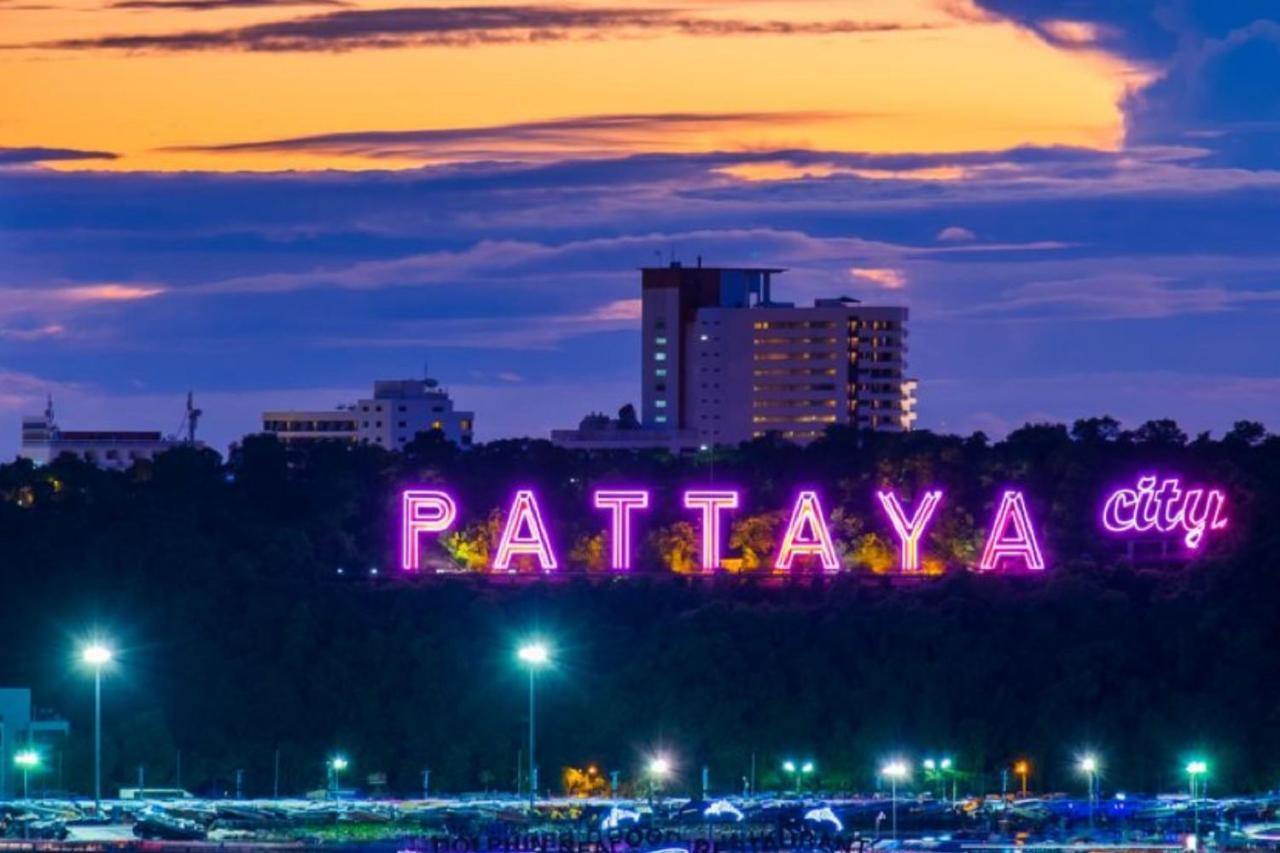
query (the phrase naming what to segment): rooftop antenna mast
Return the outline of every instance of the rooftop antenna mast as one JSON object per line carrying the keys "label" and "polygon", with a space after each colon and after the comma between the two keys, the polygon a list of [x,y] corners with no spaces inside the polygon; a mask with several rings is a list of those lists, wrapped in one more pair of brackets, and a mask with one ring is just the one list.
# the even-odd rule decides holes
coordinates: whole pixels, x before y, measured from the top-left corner
{"label": "rooftop antenna mast", "polygon": [[188,444],[195,444],[196,438],[196,433],[199,420],[203,414],[202,410],[195,407],[193,397],[193,392],[189,390],[186,401],[186,408],[180,432],[184,427],[186,432],[185,442]]}

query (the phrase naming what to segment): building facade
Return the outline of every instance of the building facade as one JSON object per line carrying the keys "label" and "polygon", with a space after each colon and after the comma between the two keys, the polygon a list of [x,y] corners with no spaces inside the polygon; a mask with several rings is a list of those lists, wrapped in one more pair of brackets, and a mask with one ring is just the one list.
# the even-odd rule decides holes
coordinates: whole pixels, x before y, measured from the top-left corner
{"label": "building facade", "polygon": [[801,443],[813,440],[834,424],[886,431],[907,431],[915,423],[915,382],[906,375],[908,309],[901,307],[866,306],[852,299],[821,299],[809,308],[774,301],[772,291],[778,268],[690,268],[674,265],[642,269],[642,423],[645,429],[696,435],[699,446],[732,445],[771,433]]}
{"label": "building facade", "polygon": [[31,793],[61,787],[57,778],[50,778],[59,764],[54,755],[61,750],[70,731],[68,721],[32,705],[32,689],[24,687],[0,687],[0,801],[22,796],[22,773],[14,759],[20,751],[31,749],[40,754],[42,766],[36,775],[29,780]]}
{"label": "building facade", "polygon": [[201,412],[195,409],[189,394],[183,436],[165,435],[158,431],[102,430],[62,430],[54,418],[52,398],[43,414],[22,417],[19,456],[45,465],[64,455],[71,455],[102,468],[112,470],[128,470],[136,461],[152,459],[162,453],[179,446],[203,446],[195,440],[195,427]]}
{"label": "building facade", "polygon": [[474,412],[455,410],[453,400],[435,379],[375,380],[372,396],[335,409],[314,411],[276,410],[263,413],[263,432],[272,434],[286,443],[335,440],[374,444],[390,450],[400,450],[420,432],[439,430],[448,439],[464,447],[473,444]]}

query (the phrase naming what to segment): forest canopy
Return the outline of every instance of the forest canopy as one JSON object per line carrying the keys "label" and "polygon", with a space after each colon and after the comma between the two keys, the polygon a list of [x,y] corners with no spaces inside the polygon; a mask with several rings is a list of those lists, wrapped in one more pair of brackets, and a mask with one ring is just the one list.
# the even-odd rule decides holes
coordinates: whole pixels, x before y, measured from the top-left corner
{"label": "forest canopy", "polygon": [[[1107,785],[1149,790],[1178,786],[1180,762],[1190,750],[1213,755],[1216,784],[1242,791],[1280,785],[1280,621],[1273,618],[1280,595],[1280,439],[1244,422],[1221,438],[1189,437],[1167,420],[1126,431],[1108,417],[1061,425],[1028,425],[1000,441],[918,432],[898,436],[837,429],[805,448],[766,438],[733,449],[682,457],[653,453],[583,454],[534,440],[497,441],[466,450],[423,434],[401,454],[341,443],[288,448],[267,437],[249,437],[224,460],[212,451],[184,448],[116,473],[64,458],[41,468],[20,460],[0,467],[1,612],[9,640],[0,652],[0,681],[34,687],[37,700],[72,719],[63,784],[84,790],[88,779],[90,682],[72,661],[76,642],[94,631],[112,637],[122,653],[106,684],[107,788],[135,779],[139,764],[155,784],[175,781],[179,754],[186,787],[217,792],[241,769],[248,793],[269,793],[275,753],[281,752],[282,789],[297,792],[322,785],[324,757],[339,748],[350,756],[355,779],[386,772],[390,790],[415,791],[427,767],[437,790],[515,789],[524,729],[524,672],[511,661],[515,643],[535,631],[553,643],[556,666],[544,676],[539,753],[546,785],[591,765],[632,778],[648,753],[662,745],[678,757],[686,786],[706,763],[715,788],[737,790],[755,755],[761,788],[781,784],[776,769],[783,754],[814,755],[824,788],[868,790],[885,753],[951,753],[975,790],[1018,756],[1032,759],[1042,786],[1070,787],[1073,751],[1088,747],[1108,757]],[[1154,470],[1225,490],[1231,525],[1189,558],[1139,559],[1098,529],[1098,504],[1105,490]],[[555,580],[484,577],[501,512],[517,483],[537,486],[555,542],[577,570]],[[442,539],[436,557],[459,573],[407,575],[396,568],[397,500],[401,488],[448,482],[459,502],[458,535]],[[791,500],[804,485],[817,485],[846,570],[835,577],[797,570],[785,584],[762,584]],[[977,576],[970,568],[1002,487],[1022,488],[1047,554],[1045,573]],[[740,485],[745,504],[725,533],[731,571],[697,577],[690,517],[675,495],[692,482]],[[947,495],[921,551],[926,578],[908,584],[893,576],[898,542],[874,503],[876,489],[893,488],[908,498],[936,486]],[[606,571],[605,515],[590,511],[591,488],[643,482],[656,496],[637,538],[637,569],[622,579]]]}

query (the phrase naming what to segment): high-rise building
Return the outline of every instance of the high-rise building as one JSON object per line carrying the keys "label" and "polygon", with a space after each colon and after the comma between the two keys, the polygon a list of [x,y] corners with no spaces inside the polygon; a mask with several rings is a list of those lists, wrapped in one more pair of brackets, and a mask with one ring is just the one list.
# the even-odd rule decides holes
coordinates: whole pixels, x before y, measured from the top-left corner
{"label": "high-rise building", "polygon": [[649,430],[667,430],[696,435],[699,445],[731,445],[773,432],[798,443],[813,440],[833,423],[889,432],[910,429],[915,419],[915,381],[906,377],[907,308],[868,306],[849,298],[821,299],[809,308],[773,301],[773,279],[782,269],[685,267],[675,262],[669,266],[642,269],[642,425]]}
{"label": "high-rise building", "polygon": [[324,440],[357,441],[376,445],[392,450],[402,449],[420,432],[439,430],[448,439],[462,446],[469,446],[473,441],[474,412],[455,410],[453,400],[434,378],[375,381],[372,397],[330,410],[310,411],[284,410],[263,412],[263,432],[274,434],[285,443]]}

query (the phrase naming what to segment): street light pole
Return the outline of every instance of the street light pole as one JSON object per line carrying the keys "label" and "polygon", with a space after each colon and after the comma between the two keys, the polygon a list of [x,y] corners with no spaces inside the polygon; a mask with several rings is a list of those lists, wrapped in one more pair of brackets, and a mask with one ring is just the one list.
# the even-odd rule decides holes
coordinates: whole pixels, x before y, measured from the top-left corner
{"label": "street light pole", "polygon": [[546,644],[540,641],[533,641],[518,647],[517,656],[528,668],[529,681],[529,808],[534,809],[538,787],[538,771],[535,755],[536,733],[536,670],[550,661],[550,652]]}
{"label": "street light pole", "polygon": [[1193,837],[1199,846],[1199,799],[1197,789],[1197,777],[1207,773],[1207,763],[1202,760],[1193,760],[1187,764],[1186,769],[1189,779],[1190,796],[1192,801],[1193,813]]}
{"label": "street light pole", "polygon": [[897,785],[896,774],[891,780],[891,827],[892,839],[897,840],[897,821],[896,817],[897,801],[896,789]]}
{"label": "street light pole", "polygon": [[94,695],[94,739],[95,743],[94,756],[94,793],[95,815],[101,816],[101,687],[103,667],[113,659],[112,650],[98,641],[84,648],[81,655],[83,661],[94,667],[95,686]]}
{"label": "street light pole", "polygon": [[31,769],[39,764],[40,758],[39,754],[32,749],[29,748],[16,754],[14,760],[22,768],[23,778],[23,800],[29,800],[29,773]]}
{"label": "street light pole", "polygon": [[896,760],[885,765],[882,769],[882,775],[890,779],[891,785],[891,831],[893,840],[897,840],[897,784],[899,779],[905,777],[907,773],[907,766],[905,762]]}
{"label": "street light pole", "polygon": [[330,781],[330,795],[331,799],[339,799],[341,790],[340,783],[340,772],[348,767],[348,761],[343,755],[336,755],[329,760],[328,765]]}
{"label": "street light pole", "polygon": [[1089,786],[1088,797],[1088,808],[1090,831],[1095,828],[1095,805],[1097,796],[1098,764],[1096,758],[1091,755],[1085,755],[1080,762],[1080,770],[1086,774]]}
{"label": "street light pole", "polygon": [[649,762],[647,769],[647,773],[649,777],[649,803],[652,810],[655,805],[655,796],[660,790],[660,784],[672,773],[672,763],[665,755],[660,754],[653,757]]}
{"label": "street light pole", "polygon": [[529,765],[530,793],[530,807],[534,807],[538,786],[538,770],[535,758],[536,728],[535,721],[536,708],[535,670],[531,665],[529,669]]}
{"label": "street light pole", "polygon": [[101,665],[95,668],[95,706],[94,727],[95,749],[94,765],[95,781],[94,785],[95,813],[100,813],[101,802]]}

